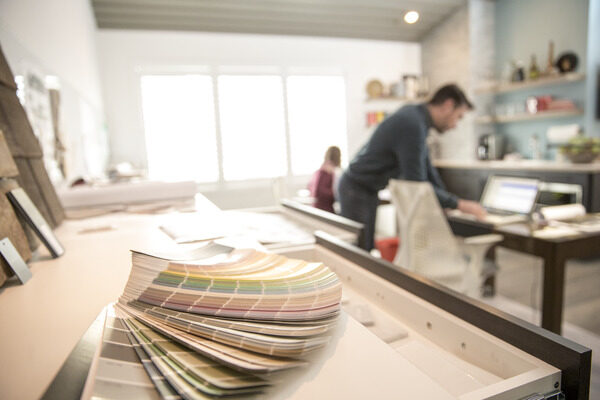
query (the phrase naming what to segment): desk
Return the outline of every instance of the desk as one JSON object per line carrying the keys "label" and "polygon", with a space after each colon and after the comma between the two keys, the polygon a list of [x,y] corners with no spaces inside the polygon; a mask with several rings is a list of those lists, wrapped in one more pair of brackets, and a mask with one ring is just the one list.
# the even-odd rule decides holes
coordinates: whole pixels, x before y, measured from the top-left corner
{"label": "desk", "polygon": [[470,236],[494,232],[503,235],[504,239],[498,246],[541,257],[543,261],[542,314],[542,327],[556,333],[561,334],[561,329],[563,306],[565,271],[566,260],[573,258],[582,258],[600,256],[600,232],[586,233],[558,238],[541,238],[533,236],[533,230],[529,224],[517,224],[495,227],[491,225],[458,217],[449,216],[448,220],[455,234],[462,236]]}

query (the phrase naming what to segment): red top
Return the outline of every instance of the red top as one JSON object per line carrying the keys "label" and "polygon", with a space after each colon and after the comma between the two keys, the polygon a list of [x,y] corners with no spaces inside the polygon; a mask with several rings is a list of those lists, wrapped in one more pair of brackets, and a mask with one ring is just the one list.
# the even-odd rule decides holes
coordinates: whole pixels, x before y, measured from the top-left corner
{"label": "red top", "polygon": [[320,209],[334,213],[333,203],[334,205],[334,192],[333,188],[334,180],[334,173],[332,168],[328,165],[324,164],[320,169],[315,172],[309,184],[309,188],[311,195],[314,199],[313,206]]}

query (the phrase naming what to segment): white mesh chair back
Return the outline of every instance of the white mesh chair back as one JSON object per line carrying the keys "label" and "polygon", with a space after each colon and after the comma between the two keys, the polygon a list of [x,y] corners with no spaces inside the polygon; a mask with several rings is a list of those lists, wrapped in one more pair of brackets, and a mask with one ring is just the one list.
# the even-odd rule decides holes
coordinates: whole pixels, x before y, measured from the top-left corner
{"label": "white mesh chair back", "polygon": [[389,186],[392,202],[395,206],[400,242],[399,250],[394,261],[395,265],[412,270],[456,288],[460,286],[466,269],[467,263],[452,232],[430,183],[399,180],[390,180]]}

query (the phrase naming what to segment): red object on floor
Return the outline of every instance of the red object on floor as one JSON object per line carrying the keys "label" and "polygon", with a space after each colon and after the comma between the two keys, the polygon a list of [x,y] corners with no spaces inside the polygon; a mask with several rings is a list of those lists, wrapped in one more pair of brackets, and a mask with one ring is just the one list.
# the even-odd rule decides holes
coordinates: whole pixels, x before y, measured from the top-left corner
{"label": "red object on floor", "polygon": [[388,261],[393,262],[397,252],[399,245],[399,239],[395,237],[388,238],[380,239],[375,241],[375,246],[381,254],[382,258]]}

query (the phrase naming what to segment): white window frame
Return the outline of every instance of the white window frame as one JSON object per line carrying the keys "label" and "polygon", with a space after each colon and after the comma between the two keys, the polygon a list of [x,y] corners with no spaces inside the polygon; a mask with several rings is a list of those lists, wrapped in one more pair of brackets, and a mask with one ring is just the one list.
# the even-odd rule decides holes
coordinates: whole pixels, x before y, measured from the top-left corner
{"label": "white window frame", "polygon": [[[146,139],[142,103],[141,77],[145,75],[171,75],[194,74],[210,76],[213,85],[213,92],[215,119],[215,127],[218,169],[218,182],[198,182],[201,187],[208,190],[221,190],[231,188],[239,188],[255,186],[266,183],[271,184],[274,178],[258,178],[245,181],[229,181],[224,179],[223,162],[223,144],[221,128],[219,102],[218,77],[222,75],[243,75],[270,76],[275,75],[279,76],[282,82],[282,88],[284,120],[284,138],[286,157],[286,169],[285,178],[292,181],[305,179],[308,175],[292,175],[292,162],[293,152],[291,146],[291,141],[289,121],[287,78],[291,76],[342,76],[347,89],[347,74],[339,68],[315,67],[291,67],[269,66],[201,65],[187,66],[166,66],[138,67],[134,70],[137,76],[138,96],[138,114],[139,122],[145,141]],[[144,159],[148,164],[148,154],[146,150]],[[345,108],[348,110],[347,93]],[[346,124],[348,124],[348,116],[346,112]],[[146,143],[143,148],[147,148]]]}

